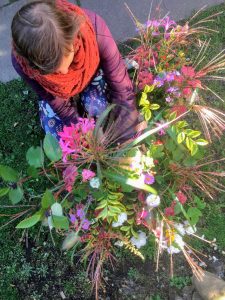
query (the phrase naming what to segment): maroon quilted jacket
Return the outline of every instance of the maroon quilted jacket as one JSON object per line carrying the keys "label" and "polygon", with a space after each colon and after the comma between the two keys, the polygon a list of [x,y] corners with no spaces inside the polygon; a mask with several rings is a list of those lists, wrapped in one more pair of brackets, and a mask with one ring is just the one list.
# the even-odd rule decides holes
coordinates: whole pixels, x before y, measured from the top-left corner
{"label": "maroon quilted jacket", "polygon": [[[133,87],[125,66],[116,44],[104,20],[98,15],[90,10],[84,9],[85,12],[90,19],[95,29],[96,33],[100,56],[100,66],[103,70],[107,82],[109,86],[111,99],[113,103],[119,104],[117,117],[118,115],[121,120],[121,124],[118,128],[121,133],[131,131],[134,126],[138,123],[138,113],[136,107],[135,99],[133,91]],[[46,100],[62,120],[65,124],[76,123],[77,119],[77,108],[73,105],[71,101],[66,101],[63,99],[55,97],[46,91],[44,89],[40,84],[33,79],[29,78],[23,71],[16,59],[12,53],[12,64],[17,72],[33,89],[38,95],[40,99]],[[124,109],[120,108],[124,106]]]}

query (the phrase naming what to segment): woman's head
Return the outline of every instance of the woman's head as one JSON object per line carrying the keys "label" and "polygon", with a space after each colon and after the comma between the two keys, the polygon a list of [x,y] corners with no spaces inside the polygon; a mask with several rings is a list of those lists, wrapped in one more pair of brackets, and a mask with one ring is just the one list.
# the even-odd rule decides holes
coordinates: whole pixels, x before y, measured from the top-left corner
{"label": "woman's head", "polygon": [[13,19],[11,27],[14,46],[17,53],[27,59],[32,67],[39,69],[41,73],[47,74],[55,72],[63,73],[64,74],[68,72],[68,68],[73,59],[74,53],[74,38],[78,33],[80,27],[84,20],[82,17],[67,13],[56,7],[55,1],[35,1],[24,6],[17,12]]}

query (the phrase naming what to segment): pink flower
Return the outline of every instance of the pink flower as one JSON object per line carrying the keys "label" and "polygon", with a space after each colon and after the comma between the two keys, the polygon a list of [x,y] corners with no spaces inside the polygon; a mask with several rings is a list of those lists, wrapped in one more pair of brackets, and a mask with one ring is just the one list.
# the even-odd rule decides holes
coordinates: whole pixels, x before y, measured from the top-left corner
{"label": "pink flower", "polygon": [[63,178],[65,183],[65,187],[68,192],[71,192],[77,176],[78,175],[77,168],[76,166],[70,165],[72,166],[68,166],[64,171],[63,174]]}
{"label": "pink flower", "polygon": [[176,193],[176,195],[180,203],[183,205],[186,203],[187,199],[187,197],[183,192],[179,191]]}
{"label": "pink flower", "polygon": [[168,207],[166,208],[165,208],[164,212],[167,217],[170,216],[174,216],[175,214],[174,208],[172,207]]}
{"label": "pink flower", "polygon": [[171,110],[171,112],[176,112],[176,117],[178,117],[187,111],[187,109],[185,105],[175,105]]}
{"label": "pink flower", "polygon": [[86,118],[79,118],[79,125],[81,129],[83,134],[87,134],[89,132],[94,130],[95,126],[95,122],[93,118],[90,119]]}
{"label": "pink flower", "polygon": [[189,66],[184,66],[181,68],[181,72],[185,77],[189,77],[191,78],[195,77],[196,73],[193,67]]}
{"label": "pink flower", "polygon": [[190,96],[192,93],[192,89],[188,87],[187,87],[185,88],[184,88],[182,92],[183,92],[184,96]]}
{"label": "pink flower", "polygon": [[146,196],[144,192],[143,191],[139,191],[138,194],[138,199],[139,201],[144,203],[145,201]]}
{"label": "pink flower", "polygon": [[58,133],[60,137],[60,139],[59,143],[62,150],[63,156],[63,162],[67,162],[69,158],[76,159],[78,154],[82,152],[84,147],[85,149],[88,145],[87,134],[93,131],[95,126],[95,122],[94,119],[80,118],[77,124],[72,124],[69,126],[65,126],[63,127],[63,131]]}
{"label": "pink flower", "polygon": [[155,180],[154,176],[150,173],[146,173],[145,175],[144,182],[145,184],[149,184],[150,185],[154,183],[155,181]]}
{"label": "pink flower", "polygon": [[95,177],[96,174],[93,172],[87,169],[83,169],[82,172],[82,178],[83,182],[86,182],[94,177]]}
{"label": "pink flower", "polygon": [[137,225],[139,225],[143,223],[144,220],[145,222],[145,219],[148,215],[148,211],[147,211],[143,209],[142,211],[137,213],[136,220]]}

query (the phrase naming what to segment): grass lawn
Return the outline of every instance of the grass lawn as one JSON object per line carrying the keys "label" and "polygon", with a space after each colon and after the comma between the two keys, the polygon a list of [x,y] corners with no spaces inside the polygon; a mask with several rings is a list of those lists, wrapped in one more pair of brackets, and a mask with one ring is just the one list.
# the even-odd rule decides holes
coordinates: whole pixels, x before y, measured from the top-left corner
{"label": "grass lawn", "polygon": [[[34,230],[29,231],[29,236],[22,236],[22,231],[16,231],[13,224],[0,230],[0,289],[1,291],[0,300],[41,299],[61,299],[59,294],[62,290],[69,299],[90,299],[90,282],[86,278],[82,265],[71,267],[69,257],[60,252],[59,248],[54,248],[48,235],[43,234],[41,241],[34,244],[34,240],[38,233]],[[27,168],[25,154],[28,148],[33,145],[39,145],[44,136],[39,123],[37,102],[36,97],[29,87],[20,80],[16,80],[5,84],[0,83],[0,95],[1,103],[0,120],[1,124],[0,133],[0,158],[1,164],[9,165],[22,172]],[[208,239],[216,238],[220,248],[225,250],[225,194],[220,194],[217,199],[208,202],[200,229]],[[225,12],[217,18],[213,27],[220,31],[211,35],[211,46],[207,54],[209,58],[213,57],[225,47]],[[212,147],[218,158],[225,157],[225,140],[223,136],[222,140],[216,142]],[[225,99],[225,85],[220,82],[212,83],[213,88]],[[200,18],[225,9],[225,3],[209,9],[202,14]],[[135,267],[129,268],[128,277],[138,277],[142,278]],[[216,101],[216,105],[225,111],[225,107],[223,103],[213,97],[207,99],[207,101]],[[145,249],[151,258],[153,247],[151,245]],[[195,242],[197,248],[204,248],[202,244]],[[119,259],[123,261],[125,255],[122,252]],[[3,224],[7,219],[5,218],[0,220],[0,224]],[[148,280],[141,283],[147,285],[150,278],[146,278]],[[27,246],[24,241],[29,241]]]}

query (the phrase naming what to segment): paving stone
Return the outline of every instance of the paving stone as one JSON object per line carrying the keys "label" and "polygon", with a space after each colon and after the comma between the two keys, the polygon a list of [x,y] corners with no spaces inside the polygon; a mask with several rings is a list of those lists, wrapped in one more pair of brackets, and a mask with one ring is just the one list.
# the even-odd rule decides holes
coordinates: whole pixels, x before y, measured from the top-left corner
{"label": "paving stone", "polygon": [[[123,41],[136,35],[135,26],[130,15],[124,4],[125,1],[134,14],[141,22],[145,22],[148,18],[152,0],[103,0],[80,0],[82,7],[85,7],[94,11],[103,17],[106,21],[113,35],[117,41]],[[6,82],[19,77],[11,65],[10,53],[11,45],[11,32],[10,34],[11,21],[17,10],[30,0],[17,0],[9,5],[2,7],[5,4],[11,0],[0,0],[0,78],[0,82]],[[162,9],[162,16],[166,13],[170,11],[170,15],[177,20],[187,17],[195,10],[200,8],[205,5],[214,5],[225,2],[222,0],[190,0],[186,1],[176,0],[163,0],[161,5]],[[156,9],[160,0],[153,0],[152,11],[151,16],[152,18],[156,17]],[[77,3],[78,0],[69,0],[73,3]]]}

